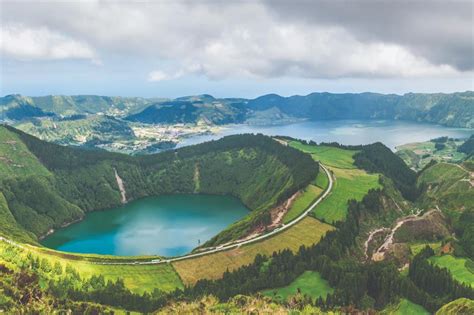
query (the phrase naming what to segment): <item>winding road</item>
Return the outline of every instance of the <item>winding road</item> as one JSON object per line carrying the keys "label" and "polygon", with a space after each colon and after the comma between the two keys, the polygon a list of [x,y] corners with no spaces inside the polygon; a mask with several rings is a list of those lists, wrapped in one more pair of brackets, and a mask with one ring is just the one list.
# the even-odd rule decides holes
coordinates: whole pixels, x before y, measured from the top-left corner
{"label": "winding road", "polygon": [[[93,264],[106,265],[135,265],[158,264],[168,263],[188,259],[237,248],[241,246],[257,242],[277,234],[293,226],[302,220],[320,203],[331,193],[333,186],[333,177],[327,168],[319,162],[320,167],[324,170],[328,177],[329,181],[328,187],[320,197],[315,201],[300,215],[292,221],[265,234],[256,236],[252,238],[231,243],[227,245],[222,245],[203,250],[197,253],[193,253],[177,257],[161,259],[152,259],[148,261],[138,260],[140,261],[114,262],[109,262],[89,261]],[[0,236],[0,241],[3,241],[20,248],[25,248],[25,246]]]}

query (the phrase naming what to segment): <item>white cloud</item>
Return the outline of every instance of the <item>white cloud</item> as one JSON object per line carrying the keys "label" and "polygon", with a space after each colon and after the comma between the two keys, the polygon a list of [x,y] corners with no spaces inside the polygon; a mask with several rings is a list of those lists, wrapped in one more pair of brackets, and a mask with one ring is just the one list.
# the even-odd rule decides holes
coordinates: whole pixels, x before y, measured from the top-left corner
{"label": "white cloud", "polygon": [[[195,3],[186,1],[130,2],[87,1],[83,2],[43,2],[37,5],[30,3],[26,6],[9,2],[3,5],[6,29],[7,39],[2,41],[2,49],[15,57],[46,59],[77,58],[95,59],[96,51],[105,58],[112,56],[122,58],[131,64],[134,60],[151,64],[166,60],[175,65],[175,69],[150,71],[148,81],[159,81],[176,79],[188,74],[199,74],[214,79],[245,77],[355,78],[426,77],[448,76],[461,73],[453,65],[433,61],[423,54],[400,41],[384,40],[383,36],[359,36],[345,25],[337,25],[337,16],[321,24],[316,20],[310,23],[298,22],[275,15],[267,6],[258,2],[225,3],[216,1]],[[28,26],[13,33],[10,26],[19,21]]]}
{"label": "white cloud", "polygon": [[0,49],[5,55],[15,59],[24,60],[34,60],[38,59],[43,60],[72,59],[89,59],[97,63],[99,62],[96,57],[94,50],[85,43],[60,34],[60,33],[52,31],[45,27],[34,29],[19,25],[5,25],[0,30]]}
{"label": "white cloud", "polygon": [[160,70],[157,70],[150,72],[148,76],[148,81],[153,82],[169,80],[171,80],[179,78],[184,74],[182,71],[180,71],[170,74],[164,71]]}

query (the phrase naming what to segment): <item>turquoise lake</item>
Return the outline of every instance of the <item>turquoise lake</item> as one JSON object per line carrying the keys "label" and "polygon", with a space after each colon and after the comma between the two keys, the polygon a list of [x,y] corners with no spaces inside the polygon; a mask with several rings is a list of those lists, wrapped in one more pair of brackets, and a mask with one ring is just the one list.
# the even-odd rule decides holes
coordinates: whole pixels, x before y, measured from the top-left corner
{"label": "turquoise lake", "polygon": [[41,241],[44,246],[58,250],[81,253],[89,253],[119,255],[144,255],[153,254],[167,256],[175,256],[188,253],[194,248],[213,237],[232,223],[247,215],[249,211],[238,199],[228,196],[194,195],[165,195],[157,197],[151,197],[133,201],[121,207],[107,210],[88,213],[84,220],[57,231]]}

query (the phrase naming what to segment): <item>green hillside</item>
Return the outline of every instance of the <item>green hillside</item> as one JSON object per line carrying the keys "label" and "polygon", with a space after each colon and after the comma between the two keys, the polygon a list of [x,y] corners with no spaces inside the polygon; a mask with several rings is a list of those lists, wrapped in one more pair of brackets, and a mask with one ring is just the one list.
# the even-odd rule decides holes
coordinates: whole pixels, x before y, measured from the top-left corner
{"label": "green hillside", "polygon": [[419,202],[425,207],[433,207],[437,206],[444,212],[455,218],[459,216],[462,211],[474,208],[474,191],[471,185],[469,172],[466,168],[459,164],[441,163],[437,163],[425,169],[419,176],[417,180],[417,185],[424,191]]}
{"label": "green hillside", "polygon": [[[123,180],[128,200],[154,195],[180,193],[230,194],[236,196],[253,212],[211,240],[212,244],[235,239],[269,219],[268,210],[311,182],[316,176],[318,168],[311,158],[297,150],[282,145],[268,137],[247,135],[230,136],[220,140],[153,155],[134,157],[102,151],[89,151],[47,143],[10,127],[0,127],[4,139],[15,139],[18,148],[3,144],[1,153],[4,157],[0,187],[6,200],[8,208],[18,224],[38,237],[44,235],[50,230],[83,217],[86,212],[120,205],[121,198],[115,174],[115,170]],[[6,161],[24,162],[26,167],[21,168],[22,172],[17,172]]]}

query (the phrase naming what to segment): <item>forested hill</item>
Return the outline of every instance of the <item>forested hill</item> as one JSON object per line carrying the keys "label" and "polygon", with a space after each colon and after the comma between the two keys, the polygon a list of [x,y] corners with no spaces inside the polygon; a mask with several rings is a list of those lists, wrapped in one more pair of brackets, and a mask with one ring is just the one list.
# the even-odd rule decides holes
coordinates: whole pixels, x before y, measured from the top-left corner
{"label": "forested hill", "polygon": [[410,93],[402,95],[370,93],[350,94],[314,93],[304,96],[283,97],[275,94],[264,95],[254,99],[230,98],[215,98],[209,95],[204,95],[178,98],[174,100],[153,98],[152,99],[97,96],[90,95],[29,97],[18,95],[10,95],[0,98],[0,111],[5,119],[18,120],[57,115],[61,117],[80,114],[96,114],[100,113],[123,118],[131,121],[156,124],[193,123],[217,124],[240,123],[250,121],[258,117],[258,121],[270,121],[278,117],[282,119],[311,119],[322,120],[345,119],[374,119],[405,120],[440,124],[448,126],[474,128],[474,91],[446,94],[440,93],[434,94]]}
{"label": "forested hill", "polygon": [[253,212],[219,237],[223,241],[239,237],[269,217],[268,210],[308,184],[317,174],[318,166],[309,156],[293,148],[284,146],[270,138],[262,135],[237,135],[210,142],[152,155],[134,157],[110,152],[85,150],[48,143],[10,127],[0,126],[0,218],[0,233],[31,241],[64,224],[82,218],[86,212],[120,205],[121,197],[115,173],[124,181],[127,201],[153,195],[180,193],[230,194],[239,198]]}
{"label": "forested hill", "polygon": [[445,94],[441,93],[435,94],[410,93],[402,95],[370,93],[352,94],[313,93],[305,96],[282,97],[274,94],[265,95],[248,102],[247,107],[254,110],[264,110],[275,106],[284,113],[297,117],[316,119],[386,119],[407,120],[434,123],[451,126],[474,128],[474,92],[468,91],[459,93]]}

